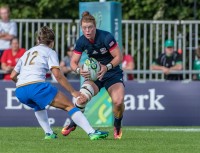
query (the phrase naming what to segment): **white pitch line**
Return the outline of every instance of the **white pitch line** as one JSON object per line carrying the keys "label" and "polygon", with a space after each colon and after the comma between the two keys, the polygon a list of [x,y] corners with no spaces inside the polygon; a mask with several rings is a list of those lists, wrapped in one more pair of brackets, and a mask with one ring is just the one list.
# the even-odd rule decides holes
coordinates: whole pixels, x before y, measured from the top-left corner
{"label": "white pitch line", "polygon": [[135,131],[139,131],[152,132],[200,132],[200,128],[154,128],[156,129],[152,128],[153,129],[149,128],[125,128],[125,130]]}

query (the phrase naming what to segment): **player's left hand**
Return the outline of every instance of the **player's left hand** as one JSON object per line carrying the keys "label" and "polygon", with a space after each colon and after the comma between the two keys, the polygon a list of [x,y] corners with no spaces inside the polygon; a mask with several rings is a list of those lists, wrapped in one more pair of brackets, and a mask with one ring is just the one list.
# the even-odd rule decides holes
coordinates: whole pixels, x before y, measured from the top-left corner
{"label": "player's left hand", "polygon": [[100,64],[101,68],[97,75],[99,75],[97,77],[100,81],[102,79],[104,75],[107,71],[107,67],[104,65]]}

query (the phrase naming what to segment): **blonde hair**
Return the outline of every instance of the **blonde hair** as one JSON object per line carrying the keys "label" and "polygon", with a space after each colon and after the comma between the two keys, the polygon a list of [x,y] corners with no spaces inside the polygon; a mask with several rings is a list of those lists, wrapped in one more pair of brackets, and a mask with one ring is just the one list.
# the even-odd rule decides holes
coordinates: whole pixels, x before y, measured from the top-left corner
{"label": "blonde hair", "polygon": [[47,26],[45,26],[41,28],[37,34],[37,36],[39,44],[42,44],[40,43],[47,45],[48,45],[55,40],[55,36],[54,31]]}
{"label": "blonde hair", "polygon": [[94,17],[95,16],[93,16],[87,11],[86,11],[82,13],[81,24],[82,26],[82,22],[92,22],[95,26],[96,28],[96,21]]}

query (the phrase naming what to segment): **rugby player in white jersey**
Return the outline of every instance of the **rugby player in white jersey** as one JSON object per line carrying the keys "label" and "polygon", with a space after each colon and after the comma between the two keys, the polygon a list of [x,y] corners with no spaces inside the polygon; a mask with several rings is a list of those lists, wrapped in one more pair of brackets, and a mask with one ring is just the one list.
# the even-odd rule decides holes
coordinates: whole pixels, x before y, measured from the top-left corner
{"label": "rugby player in white jersey", "polygon": [[38,33],[38,39],[39,45],[35,46],[24,53],[24,54],[19,60],[17,64],[11,74],[11,77],[14,82],[16,82],[16,95],[20,102],[29,106],[34,109],[36,118],[43,129],[45,133],[45,139],[53,139],[58,137],[52,130],[49,124],[48,119],[47,111],[45,109],[46,106],[49,105],[62,109],[68,112],[74,122],[79,126],[87,133],[91,140],[94,140],[107,137],[109,132],[95,130],[91,127],[89,123],[85,117],[78,108],[74,107],[73,103],[60,91],[49,83],[45,81],[46,74],[50,69],[59,84],[60,84],[74,97],[80,97],[80,100],[82,95],[72,87],[61,72],[59,68],[59,63],[57,53],[53,49],[55,36],[54,31],[46,26],[43,26]]}

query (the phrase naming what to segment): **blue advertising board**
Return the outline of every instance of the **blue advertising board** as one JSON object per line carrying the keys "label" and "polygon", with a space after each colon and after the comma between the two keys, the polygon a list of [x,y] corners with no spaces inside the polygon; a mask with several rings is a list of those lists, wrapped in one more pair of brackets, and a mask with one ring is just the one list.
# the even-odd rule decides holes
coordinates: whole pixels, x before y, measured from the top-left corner
{"label": "blue advertising board", "polygon": [[[191,82],[187,83],[179,82],[150,82],[140,83],[133,81],[126,81],[125,84],[125,98],[124,96],[125,109],[123,121],[123,126],[195,126],[200,125],[200,101],[199,103],[200,95],[199,93],[200,89],[200,82]],[[0,126],[39,126],[34,114],[33,110],[23,105],[19,102],[15,96],[15,84],[11,82],[0,81],[0,95],[1,99],[0,106]],[[68,116],[66,112],[62,110],[49,107],[48,112],[50,120],[49,120],[52,126],[64,126],[68,120]],[[72,97],[59,85],[57,83],[53,83],[53,85],[63,92],[73,101]],[[103,116],[107,116],[106,111],[102,111],[100,107],[96,110],[98,114],[102,113]],[[77,89],[79,89],[80,83],[78,82],[72,82],[72,85]],[[101,117],[98,119],[103,123],[103,118]],[[104,124],[98,124],[98,126],[105,126]]]}

